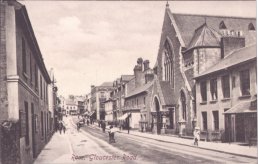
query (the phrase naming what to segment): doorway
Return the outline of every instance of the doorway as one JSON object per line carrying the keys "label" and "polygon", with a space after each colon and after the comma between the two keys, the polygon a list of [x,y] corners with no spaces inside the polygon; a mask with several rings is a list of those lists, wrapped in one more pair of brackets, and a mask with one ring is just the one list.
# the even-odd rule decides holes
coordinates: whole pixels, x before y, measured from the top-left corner
{"label": "doorway", "polygon": [[155,103],[155,107],[157,115],[157,120],[156,118],[157,122],[156,121],[157,124],[157,134],[160,134],[161,133],[162,123],[162,116],[160,110],[160,105],[158,100],[156,96],[154,100]]}

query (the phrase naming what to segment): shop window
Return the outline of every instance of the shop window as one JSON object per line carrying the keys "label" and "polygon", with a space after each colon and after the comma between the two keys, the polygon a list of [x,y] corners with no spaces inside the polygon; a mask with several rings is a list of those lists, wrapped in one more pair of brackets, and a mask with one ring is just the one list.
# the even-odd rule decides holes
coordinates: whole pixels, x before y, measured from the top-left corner
{"label": "shop window", "polygon": [[203,130],[207,130],[207,112],[202,112],[202,128]]}
{"label": "shop window", "polygon": [[217,79],[211,79],[210,82],[210,88],[211,96],[212,100],[217,100]]}
{"label": "shop window", "polygon": [[200,83],[200,87],[202,100],[204,102],[208,101],[207,100],[207,88],[206,81],[204,81]]}
{"label": "shop window", "polygon": [[213,122],[214,130],[219,130],[219,115],[218,111],[214,111],[212,112],[213,114]]}
{"label": "shop window", "polygon": [[230,88],[229,75],[224,75],[226,76],[222,76],[222,87],[223,97],[226,98],[230,98]]}
{"label": "shop window", "polygon": [[242,70],[244,71],[240,71],[240,80],[241,92],[243,96],[246,95],[250,95],[250,77],[249,70]]}

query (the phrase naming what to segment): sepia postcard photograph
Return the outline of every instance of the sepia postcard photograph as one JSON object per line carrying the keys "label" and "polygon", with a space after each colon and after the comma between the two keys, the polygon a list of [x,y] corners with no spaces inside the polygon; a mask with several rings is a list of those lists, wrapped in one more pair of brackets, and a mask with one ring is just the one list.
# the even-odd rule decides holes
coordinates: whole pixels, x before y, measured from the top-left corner
{"label": "sepia postcard photograph", "polygon": [[257,24],[256,16],[257,6],[256,1],[180,1],[116,0],[112,1],[92,0],[0,0],[0,164],[151,164],[183,164],[258,163],[257,158]]}

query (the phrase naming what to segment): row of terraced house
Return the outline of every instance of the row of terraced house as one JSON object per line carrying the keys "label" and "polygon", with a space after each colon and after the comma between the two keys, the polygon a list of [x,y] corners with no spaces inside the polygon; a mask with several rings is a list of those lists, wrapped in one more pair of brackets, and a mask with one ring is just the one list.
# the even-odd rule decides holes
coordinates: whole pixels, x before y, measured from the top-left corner
{"label": "row of terraced house", "polygon": [[87,101],[90,116],[98,120],[105,120],[127,130],[127,128],[134,129],[144,132],[160,134],[171,134],[178,135],[182,137],[192,135],[194,127],[198,126],[201,130],[201,138],[212,141],[217,140],[225,142],[249,142],[249,140],[257,137],[257,111],[256,107],[257,95],[257,87],[256,30],[256,18],[250,18],[200,15],[180,14],[172,13],[168,4],[166,6],[156,63],[153,68],[149,68],[149,60],[138,59],[133,71],[134,75],[122,75],[113,82],[106,82],[99,86],[92,86]]}
{"label": "row of terraced house", "polygon": [[27,11],[24,5],[16,1],[1,1],[0,4],[0,163],[21,163],[25,164],[32,163],[50,139],[54,131],[54,125],[57,121],[57,89],[53,74],[53,70],[47,71],[41,52],[33,31]]}

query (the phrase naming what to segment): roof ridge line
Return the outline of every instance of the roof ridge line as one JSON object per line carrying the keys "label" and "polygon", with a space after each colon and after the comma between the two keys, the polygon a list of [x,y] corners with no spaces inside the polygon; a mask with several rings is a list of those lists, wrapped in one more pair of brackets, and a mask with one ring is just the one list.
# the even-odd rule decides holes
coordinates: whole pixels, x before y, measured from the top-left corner
{"label": "roof ridge line", "polygon": [[254,17],[248,17],[234,16],[230,16],[216,15],[210,15],[200,14],[196,14],[192,13],[194,14],[188,13],[171,13],[177,15],[193,16],[200,16],[215,17],[227,18],[240,19],[238,18],[243,19],[255,19],[256,21],[256,18]]}
{"label": "roof ridge line", "polygon": [[228,55],[226,55],[223,59],[223,60],[227,58],[233,54],[234,53],[246,48],[252,47],[253,46],[257,44],[255,43],[252,44],[241,48],[231,51]]}

